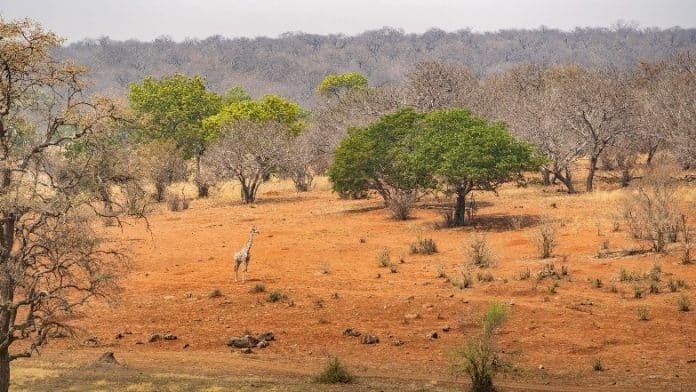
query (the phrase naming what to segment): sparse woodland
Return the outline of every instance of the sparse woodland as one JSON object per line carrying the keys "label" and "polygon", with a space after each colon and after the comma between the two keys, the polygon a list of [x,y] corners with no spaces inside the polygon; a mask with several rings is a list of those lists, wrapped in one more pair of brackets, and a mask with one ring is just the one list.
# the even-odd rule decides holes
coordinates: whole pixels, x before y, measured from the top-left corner
{"label": "sparse woodland", "polygon": [[[194,183],[199,199],[211,196],[223,182],[239,183],[241,204],[255,204],[265,183],[273,178],[291,179],[297,192],[312,192],[315,176],[328,176],[337,198],[358,199],[379,196],[395,220],[406,220],[423,199],[442,205],[444,227],[470,225],[477,207],[471,192],[497,192],[503,183],[536,184],[544,189],[561,188],[569,194],[595,191],[602,181],[614,188],[628,187],[623,215],[633,236],[657,253],[666,252],[668,243],[684,242],[684,264],[692,261],[689,213],[676,195],[677,186],[693,183],[696,164],[696,32],[692,29],[651,30],[618,25],[611,29],[580,29],[570,32],[542,29],[480,34],[431,30],[420,36],[386,28],[351,37],[289,33],[278,38],[189,40],[177,43],[163,37],[152,42],[116,42],[104,37],[63,46],[60,38],[29,21],[0,21],[0,294],[0,392],[9,390],[10,360],[30,356],[56,333],[70,333],[76,309],[93,297],[106,297],[118,291],[116,280],[126,262],[125,252],[106,244],[90,222],[119,225],[123,217],[143,217],[159,201],[189,202],[174,183]],[[463,352],[461,368],[477,382],[492,386],[495,362],[494,331],[504,319],[502,314]],[[552,229],[544,233],[544,258],[552,256]],[[471,276],[462,270],[461,287],[469,287]]]}

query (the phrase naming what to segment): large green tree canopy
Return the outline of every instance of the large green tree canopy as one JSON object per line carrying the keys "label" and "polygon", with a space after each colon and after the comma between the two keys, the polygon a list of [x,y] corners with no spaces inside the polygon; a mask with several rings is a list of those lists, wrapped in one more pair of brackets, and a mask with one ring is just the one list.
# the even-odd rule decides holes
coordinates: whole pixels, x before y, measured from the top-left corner
{"label": "large green tree canopy", "polygon": [[156,79],[149,77],[145,78],[142,83],[131,84],[128,96],[131,108],[141,117],[144,130],[142,136],[147,139],[172,139],[187,158],[202,155],[208,145],[216,136],[214,132],[202,126],[202,120],[218,112],[222,108],[223,100],[220,96],[206,90],[203,80],[198,76],[189,77],[185,75],[176,74]]}
{"label": "large green tree canopy", "polygon": [[273,95],[267,95],[258,100],[240,100],[229,104],[225,106],[216,114],[204,120],[204,127],[208,132],[212,133],[216,132],[231,122],[236,121],[247,121],[256,123],[273,122],[285,126],[291,134],[296,135],[300,133],[305,127],[303,119],[307,114],[300,106],[293,102],[284,98]]}
{"label": "large green tree canopy", "polygon": [[463,109],[442,110],[425,113],[416,112],[411,109],[404,109],[396,113],[384,116],[377,122],[365,128],[352,129],[335,152],[335,160],[328,173],[336,192],[354,194],[375,189],[387,202],[397,192],[431,189],[457,196],[451,224],[464,225],[466,197],[472,190],[495,190],[500,184],[512,180],[522,171],[535,169],[540,163],[532,148],[527,144],[514,138],[507,130],[503,123],[491,123]]}

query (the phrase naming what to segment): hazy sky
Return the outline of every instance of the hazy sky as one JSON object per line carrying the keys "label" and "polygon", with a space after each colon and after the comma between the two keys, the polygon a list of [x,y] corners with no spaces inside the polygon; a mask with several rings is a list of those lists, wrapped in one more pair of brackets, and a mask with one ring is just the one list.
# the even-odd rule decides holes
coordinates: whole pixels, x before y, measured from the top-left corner
{"label": "hazy sky", "polygon": [[449,31],[467,28],[477,31],[492,31],[505,28],[534,28],[543,25],[567,30],[579,26],[609,26],[619,20],[637,22],[644,27],[696,27],[696,0],[400,0],[97,0],[0,0],[0,14],[6,19],[29,17],[39,21],[45,26],[71,41],[106,36],[119,40],[133,38],[148,40],[164,35],[180,40],[187,37],[203,38],[215,34],[232,37],[276,36],[282,32],[301,31],[312,33],[339,33],[354,34],[367,30],[388,26],[402,28],[407,32],[422,32],[434,26]]}

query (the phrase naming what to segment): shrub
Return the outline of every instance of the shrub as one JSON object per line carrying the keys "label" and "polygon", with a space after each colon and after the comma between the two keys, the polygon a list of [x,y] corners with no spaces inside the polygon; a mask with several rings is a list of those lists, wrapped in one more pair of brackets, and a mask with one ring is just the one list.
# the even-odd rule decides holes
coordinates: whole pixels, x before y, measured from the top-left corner
{"label": "shrub", "polygon": [[555,294],[557,292],[557,288],[559,287],[557,282],[553,282],[548,288],[548,291],[553,294]]}
{"label": "shrub", "polygon": [[287,299],[286,295],[278,291],[274,291],[270,293],[269,292],[268,299],[267,297],[268,302],[276,302],[281,301]]}
{"label": "shrub", "polygon": [[323,274],[329,274],[331,271],[331,266],[329,262],[327,261],[326,261],[322,263],[320,267],[320,272]]}
{"label": "shrub", "polygon": [[390,257],[390,253],[388,249],[387,248],[383,248],[378,254],[377,259],[379,267],[387,267],[391,265],[392,263]]}
{"label": "shrub", "polygon": [[527,267],[524,271],[520,273],[519,278],[519,280],[526,280],[530,278],[531,276],[531,272],[529,268]]}
{"label": "shrub", "polygon": [[452,370],[456,372],[468,374],[472,382],[471,391],[476,392],[488,392],[495,391],[493,384],[493,379],[500,366],[500,361],[495,343],[495,331],[504,321],[507,318],[508,310],[507,306],[501,303],[491,303],[488,308],[482,319],[482,330],[481,334],[469,340],[463,349],[456,351],[452,363]]}
{"label": "shrub", "polygon": [[537,273],[537,280],[541,281],[542,280],[550,277],[557,280],[561,278],[559,274],[556,270],[555,265],[554,263],[547,263],[543,266],[542,270]]}
{"label": "shrub", "polygon": [[601,280],[598,278],[597,278],[593,280],[592,283],[595,288],[602,288],[603,284]]}
{"label": "shrub", "polygon": [[493,257],[492,252],[485,236],[481,235],[473,239],[469,245],[468,260],[469,263],[480,267],[490,267],[493,263]]}
{"label": "shrub", "polygon": [[460,279],[458,280],[453,280],[452,282],[453,286],[454,286],[460,289],[469,288],[473,286],[473,280],[471,274],[468,270],[469,269],[462,268],[460,271]]}
{"label": "shrub", "polygon": [[657,282],[654,281],[650,283],[649,292],[652,294],[659,294],[660,292],[660,287],[658,282]]}
{"label": "shrub", "polygon": [[640,321],[647,321],[649,318],[649,309],[647,305],[639,305],[637,308],[637,313]]}
{"label": "shrub", "polygon": [[445,278],[447,277],[446,270],[446,263],[442,262],[437,265],[437,269],[436,276],[438,278]]}
{"label": "shrub", "polygon": [[641,299],[639,298],[643,298],[644,294],[644,291],[642,287],[636,286],[634,288],[634,298]]}
{"label": "shrub", "polygon": [[554,224],[549,222],[544,222],[540,226],[535,238],[540,257],[543,258],[550,258],[553,254],[554,249],[557,245],[557,230]]}
{"label": "shrub", "polygon": [[419,238],[417,242],[410,244],[410,250],[411,254],[424,254],[428,255],[432,254],[437,253],[437,247],[435,241],[431,238]]}
{"label": "shrub", "polygon": [[600,359],[595,359],[593,363],[593,370],[596,371],[603,371],[604,369],[603,365]]}
{"label": "shrub", "polygon": [[398,264],[391,263],[389,267],[391,273],[397,273],[398,271]]}
{"label": "shrub", "polygon": [[620,271],[620,275],[619,279],[621,282],[632,281],[638,281],[641,279],[639,274],[632,272],[630,272],[622,268]]}
{"label": "shrub", "polygon": [[691,304],[689,296],[685,293],[683,293],[678,297],[677,301],[678,309],[679,311],[686,312],[690,310],[690,306]]}
{"label": "shrub", "polygon": [[351,383],[354,379],[352,375],[340,362],[337,358],[332,358],[326,366],[314,379],[315,382],[325,384]]}
{"label": "shrub", "polygon": [[668,285],[668,287],[671,292],[675,292],[678,291],[678,286],[676,281],[671,278],[670,278],[667,285]]}
{"label": "shrub", "polygon": [[405,220],[409,218],[411,210],[417,199],[417,195],[415,191],[410,190],[406,191],[395,192],[393,196],[386,200],[386,205],[390,211],[393,218],[397,220]]}
{"label": "shrub", "polygon": [[258,283],[254,285],[250,290],[251,293],[261,293],[266,291],[265,285],[260,283]]}
{"label": "shrub", "polygon": [[181,199],[178,194],[171,194],[167,196],[167,206],[169,210],[174,212],[182,210]]}
{"label": "shrub", "polygon": [[488,271],[484,273],[478,273],[477,276],[477,280],[480,282],[492,282],[494,279],[494,277],[490,271]]}

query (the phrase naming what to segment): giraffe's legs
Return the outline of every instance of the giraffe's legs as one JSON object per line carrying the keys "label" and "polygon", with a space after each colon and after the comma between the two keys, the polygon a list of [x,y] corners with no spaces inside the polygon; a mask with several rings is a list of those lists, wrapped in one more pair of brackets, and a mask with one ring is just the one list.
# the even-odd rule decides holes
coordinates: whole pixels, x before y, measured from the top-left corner
{"label": "giraffe's legs", "polygon": [[235,282],[239,281],[238,280],[238,273],[239,265],[237,261],[235,260],[234,270],[235,274]]}
{"label": "giraffe's legs", "polygon": [[246,279],[247,269],[248,263],[246,263],[244,264],[243,279],[243,283],[247,282],[246,281]]}

